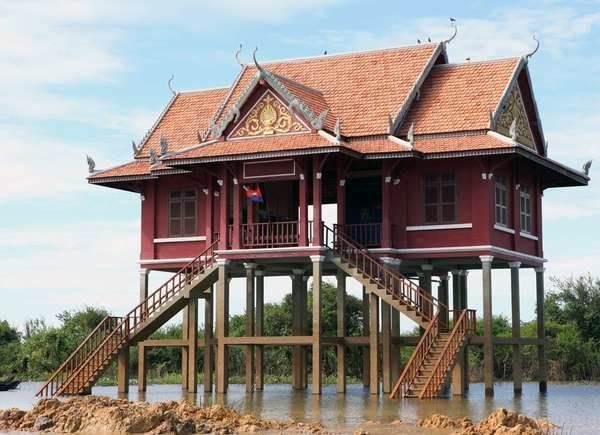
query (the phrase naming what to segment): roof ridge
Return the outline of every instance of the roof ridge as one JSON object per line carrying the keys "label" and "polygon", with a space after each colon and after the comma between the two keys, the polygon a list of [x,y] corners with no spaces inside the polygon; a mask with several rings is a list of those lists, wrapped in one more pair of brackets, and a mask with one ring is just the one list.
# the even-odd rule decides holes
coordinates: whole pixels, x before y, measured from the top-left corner
{"label": "roof ridge", "polygon": [[[395,46],[362,50],[350,51],[333,54],[325,54],[282,59],[276,59],[265,61],[261,61],[259,62],[261,66],[265,66],[280,63],[287,63],[311,60],[315,61],[328,59],[336,57],[342,57],[356,55],[365,55],[374,54],[380,52],[386,52],[398,50],[414,49],[423,47],[439,45],[441,42],[426,43],[403,46]],[[255,68],[255,65],[246,64],[247,67]]]}
{"label": "roof ridge", "polygon": [[180,91],[177,93],[182,94],[189,94],[200,93],[219,90],[225,90],[230,88],[230,86],[226,86],[213,87],[205,88],[193,89]]}
{"label": "roof ridge", "polygon": [[280,79],[302,88],[305,90],[320,94],[320,95],[324,96],[324,92],[320,90],[306,85],[302,83],[295,80],[289,78],[280,74],[274,73],[271,70],[270,73]]}
{"label": "roof ridge", "polygon": [[511,60],[518,61],[521,59],[521,56],[512,56],[510,57],[506,57],[494,59],[469,62],[455,63],[438,64],[434,65],[434,68],[463,67],[466,66],[481,64],[488,64],[504,62]]}

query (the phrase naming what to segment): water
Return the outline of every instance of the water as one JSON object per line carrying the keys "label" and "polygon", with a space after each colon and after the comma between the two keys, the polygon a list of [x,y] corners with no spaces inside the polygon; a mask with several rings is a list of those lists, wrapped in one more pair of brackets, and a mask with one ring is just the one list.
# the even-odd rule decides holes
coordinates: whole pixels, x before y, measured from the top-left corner
{"label": "water", "polygon": [[[546,418],[555,423],[564,426],[564,433],[585,434],[600,434],[600,384],[548,384],[548,394],[539,394],[537,383],[524,383],[522,397],[514,397],[511,383],[496,384],[494,398],[484,398],[483,384],[471,384],[468,396],[427,400],[414,400],[393,401],[384,396],[374,397],[361,385],[349,385],[346,395],[336,393],[335,385],[325,386],[321,396],[313,396],[309,390],[293,391],[289,385],[266,385],[264,392],[245,394],[243,385],[230,385],[229,393],[225,396],[183,393],[179,385],[149,385],[146,394],[138,393],[135,386],[131,386],[129,400],[153,402],[169,400],[189,400],[199,405],[217,403],[230,406],[243,413],[251,413],[268,419],[308,421],[320,420],[326,427],[351,430],[367,421],[391,422],[400,418],[406,422],[416,423],[420,419],[435,413],[445,414],[454,418],[468,416],[477,422],[499,407],[514,409],[531,417]],[[41,383],[23,383],[18,390],[0,393],[0,409],[12,407],[30,409],[37,401],[35,394]],[[93,387],[93,394],[117,397],[116,387]]]}

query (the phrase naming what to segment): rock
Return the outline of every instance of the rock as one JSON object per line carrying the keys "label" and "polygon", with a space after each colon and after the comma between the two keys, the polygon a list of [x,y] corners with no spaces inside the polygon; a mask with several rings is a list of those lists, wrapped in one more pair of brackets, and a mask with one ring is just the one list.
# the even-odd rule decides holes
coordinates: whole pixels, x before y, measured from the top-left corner
{"label": "rock", "polygon": [[51,427],[54,423],[50,417],[46,416],[42,415],[42,416],[37,417],[33,426],[33,429],[37,431],[43,431]]}

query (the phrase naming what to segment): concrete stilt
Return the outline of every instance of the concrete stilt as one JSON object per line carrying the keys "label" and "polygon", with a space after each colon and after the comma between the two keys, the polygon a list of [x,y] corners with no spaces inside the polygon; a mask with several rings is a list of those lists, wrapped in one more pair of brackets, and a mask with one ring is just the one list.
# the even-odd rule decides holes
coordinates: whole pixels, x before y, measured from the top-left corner
{"label": "concrete stilt", "polygon": [[[262,270],[255,270],[256,282],[256,303],[255,326],[255,336],[262,336],[264,333],[264,275]],[[255,349],[255,389],[261,392],[264,388],[264,347],[261,345],[257,345]]]}
{"label": "concrete stilt", "polygon": [[[292,335],[297,336],[302,335],[302,322],[303,318],[302,311],[305,309],[302,305],[302,283],[304,272],[302,269],[294,269],[291,279],[292,279]],[[292,389],[301,389],[304,387],[303,382],[303,368],[302,359],[303,357],[302,346],[298,345],[294,345],[292,348]]]}
{"label": "concrete stilt", "polygon": [[213,378],[214,356],[214,347],[211,343],[213,339],[213,313],[214,291],[214,285],[211,289],[210,294],[207,294],[205,298],[205,309],[204,334],[205,342],[203,368],[203,377],[204,393],[213,392]]}
{"label": "concrete stilt", "polygon": [[[188,365],[189,360],[188,355],[188,346],[181,346],[181,368],[182,380],[181,387],[183,391],[187,390],[189,382],[188,381],[188,376],[189,372]],[[189,342],[188,331],[188,308],[187,306],[182,309],[182,339],[187,342]]]}
{"label": "concrete stilt", "polygon": [[[391,368],[392,386],[400,376],[402,371],[401,358],[401,344],[393,344],[392,347]],[[400,336],[400,314],[397,310],[393,309],[391,311],[391,325],[392,333],[391,331],[392,339]]]}
{"label": "concrete stilt", "polygon": [[187,388],[188,392],[193,393],[197,392],[197,350],[198,328],[198,299],[193,298],[188,301],[187,310],[187,339],[188,343],[187,354],[187,383],[188,381]]}
{"label": "concrete stilt", "polygon": [[[461,350],[456,357],[454,366],[452,372],[452,395],[465,395],[465,369],[464,364],[465,358],[463,353]],[[452,284],[453,315],[450,320],[457,320],[457,312],[463,308],[461,302],[462,287],[463,281],[461,277],[462,271],[458,270],[452,270]]]}
{"label": "concrete stilt", "polygon": [[370,376],[370,394],[378,395],[380,391],[379,374],[379,360],[378,343],[379,321],[379,298],[373,293],[369,293],[369,323],[370,321],[369,330],[370,331],[369,338],[369,360]]}
{"label": "concrete stilt", "polygon": [[382,300],[381,301],[381,343],[382,349],[381,353],[382,359],[381,365],[382,375],[382,390],[384,394],[390,394],[392,386],[391,369],[391,308],[389,304]]}
{"label": "concrete stilt", "polygon": [[[463,383],[463,388],[465,392],[469,390],[469,385],[470,381],[469,376],[469,372],[468,341],[463,347],[462,352],[461,350],[462,355],[463,377],[462,375]],[[461,292],[461,309],[468,309],[468,278],[469,270],[464,270],[460,272],[461,284],[460,288]]]}
{"label": "concrete stilt", "polygon": [[[302,335],[309,335],[310,323],[311,320],[308,317],[308,276],[304,275],[302,280],[301,295],[301,306],[303,307],[301,311],[302,321],[301,320],[302,328]],[[302,368],[301,372],[302,374],[302,384],[304,389],[308,389],[308,360],[309,350],[308,346],[302,346]]]}
{"label": "concrete stilt", "polygon": [[[520,262],[511,262],[509,265],[511,273],[511,281],[512,333],[512,338],[521,338],[520,312],[520,291],[519,274]],[[518,344],[512,344],[512,374],[515,394],[522,394],[522,363],[520,347]]]}
{"label": "concrete stilt", "polygon": [[539,391],[543,393],[547,392],[547,365],[545,347],[545,340],[546,336],[545,332],[544,315],[544,276],[545,268],[541,267],[535,269],[536,277],[536,303],[537,325],[537,331],[538,339],[544,340],[543,343],[538,345],[538,369]]}
{"label": "concrete stilt", "polygon": [[120,350],[117,355],[117,389],[118,393],[123,394],[127,394],[129,391],[129,346],[126,346]]}
{"label": "concrete stilt", "polygon": [[[363,285],[362,294],[362,305],[363,327],[363,336],[370,337],[369,328],[370,330],[369,311],[369,296],[367,292],[365,287]],[[363,346],[362,349],[363,362],[362,366],[363,368],[362,379],[364,387],[369,387],[370,383],[370,366],[369,368],[370,360],[369,349],[367,346]]]}
{"label": "concrete stilt", "polygon": [[481,256],[480,259],[482,263],[483,298],[484,342],[483,348],[484,350],[484,363],[483,368],[484,374],[485,396],[493,396],[494,392],[493,367],[492,317],[492,266],[493,256]]}
{"label": "concrete stilt", "polygon": [[227,266],[229,260],[217,260],[218,264],[218,273],[219,275],[216,287],[216,327],[217,339],[216,384],[216,393],[223,394],[227,392],[228,384],[228,351],[227,347],[224,343],[224,338],[228,335],[229,323],[228,319],[229,293],[229,280]]}
{"label": "concrete stilt", "polygon": [[[138,344],[138,391],[146,391],[147,385],[147,370],[146,363],[147,363],[146,350],[142,344]],[[148,291],[149,275],[150,271],[146,269],[140,269],[140,291],[139,295],[140,299],[140,303],[146,300],[148,296]],[[143,315],[145,315],[146,310],[142,310]]]}
{"label": "concrete stilt", "polygon": [[312,322],[313,329],[312,352],[312,394],[321,394],[322,390],[322,371],[321,338],[322,327],[321,322],[321,303],[322,271],[322,267],[325,257],[319,255],[310,257],[313,264],[313,272],[312,295],[313,299],[312,304],[313,317]]}
{"label": "concrete stilt", "polygon": [[445,274],[440,276],[440,283],[438,289],[438,298],[441,304],[443,304],[447,307],[441,311],[440,316],[443,324],[448,325],[449,317],[448,308],[448,276],[449,275]]}
{"label": "concrete stilt", "polygon": [[[246,319],[245,336],[254,336],[255,330],[255,277],[256,263],[246,263],[244,264],[246,271]],[[247,393],[254,391],[254,366],[255,364],[254,345],[245,345],[245,387]]]}
{"label": "concrete stilt", "polygon": [[[337,293],[336,297],[337,319],[337,338],[344,338],[346,331],[345,311],[346,287],[346,274],[341,271],[337,271]],[[345,363],[346,348],[344,344],[337,344],[336,348],[337,352],[337,393],[345,393],[346,389],[346,361]]]}

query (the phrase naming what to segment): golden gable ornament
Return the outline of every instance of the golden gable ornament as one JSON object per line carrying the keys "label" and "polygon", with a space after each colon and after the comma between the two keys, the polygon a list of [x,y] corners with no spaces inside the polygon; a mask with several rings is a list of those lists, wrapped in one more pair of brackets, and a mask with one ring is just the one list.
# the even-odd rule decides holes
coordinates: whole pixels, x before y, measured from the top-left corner
{"label": "golden gable ornament", "polygon": [[267,91],[259,101],[233,131],[230,136],[231,138],[248,137],[263,135],[271,135],[277,133],[286,133],[305,132],[309,131],[289,110],[286,106],[269,91]]}

